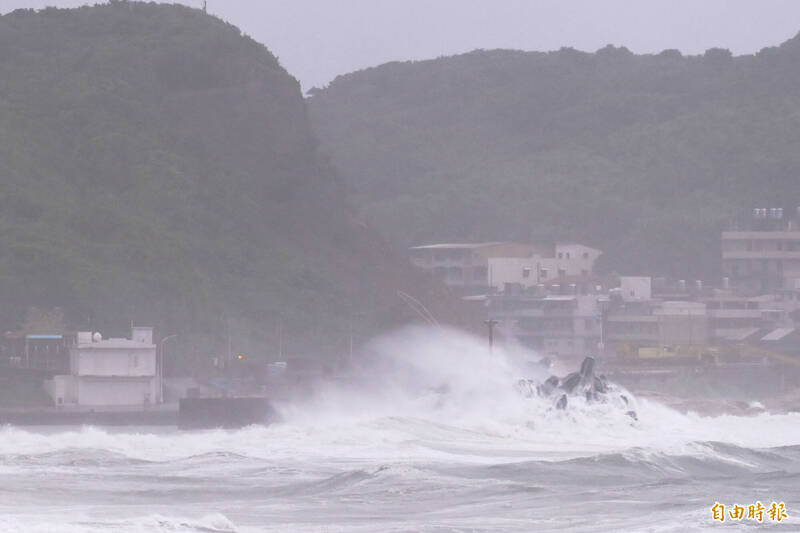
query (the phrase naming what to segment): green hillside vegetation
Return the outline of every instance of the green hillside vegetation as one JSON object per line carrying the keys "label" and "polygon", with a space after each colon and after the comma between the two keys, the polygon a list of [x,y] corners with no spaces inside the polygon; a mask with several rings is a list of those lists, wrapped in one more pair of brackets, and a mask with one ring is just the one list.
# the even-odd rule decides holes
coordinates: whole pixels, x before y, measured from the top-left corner
{"label": "green hillside vegetation", "polygon": [[325,89],[311,91],[310,114],[323,150],[349,180],[349,189],[368,220],[400,246],[443,241],[519,240],[528,241],[578,240],[605,250],[601,268],[620,272],[713,278],[719,276],[719,231],[751,207],[783,207],[794,213],[800,198],[800,37],[751,56],[732,57],[727,50],[713,49],[700,56],[684,57],[670,50],[654,55],[635,55],[624,48],[605,47],[594,54],[565,49],[555,52],[481,51],[428,61],[392,63],[338,77]]}
{"label": "green hillside vegetation", "polygon": [[[220,20],[186,7],[114,1],[107,5],[70,10],[16,11],[0,18],[0,325],[7,331],[18,326],[28,306],[62,306],[72,327],[98,329],[106,334],[123,334],[131,322],[156,325],[162,334],[181,333],[176,351],[195,366],[206,364],[226,346],[229,327],[235,350],[266,358],[276,357],[279,327],[289,355],[339,355],[346,347],[351,313],[356,313],[357,340],[407,317],[395,290],[413,291],[416,279],[378,236],[357,220],[346,201],[342,181],[317,152],[299,85],[264,47]],[[448,312],[442,298],[436,298],[443,316]]]}

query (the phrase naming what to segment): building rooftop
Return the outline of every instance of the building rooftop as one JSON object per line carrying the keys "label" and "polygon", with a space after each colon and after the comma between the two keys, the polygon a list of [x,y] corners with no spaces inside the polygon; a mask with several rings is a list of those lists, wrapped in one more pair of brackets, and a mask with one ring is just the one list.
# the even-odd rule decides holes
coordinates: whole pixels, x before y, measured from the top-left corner
{"label": "building rooftop", "polygon": [[156,345],[149,343],[145,343],[123,338],[110,338],[92,342],[85,343],[83,342],[77,344],[77,347],[81,349],[117,349],[121,348],[128,349],[152,349]]}
{"label": "building rooftop", "polygon": [[779,328],[772,331],[760,339],[763,341],[778,341],[789,335],[796,330],[793,328]]}
{"label": "building rooftop", "polygon": [[514,243],[502,241],[491,241],[493,242],[473,243],[447,243],[424,245],[411,247],[411,249],[474,249],[492,246],[514,244]]}

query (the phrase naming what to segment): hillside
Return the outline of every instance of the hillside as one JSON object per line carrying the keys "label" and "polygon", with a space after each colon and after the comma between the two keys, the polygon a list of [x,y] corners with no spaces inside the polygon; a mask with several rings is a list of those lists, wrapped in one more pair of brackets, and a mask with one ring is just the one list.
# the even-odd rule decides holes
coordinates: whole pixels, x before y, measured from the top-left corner
{"label": "hillside", "polygon": [[348,179],[348,188],[367,219],[400,246],[442,240],[578,240],[606,250],[602,267],[624,273],[654,273],[712,279],[718,276],[720,229],[753,206],[782,206],[792,213],[800,202],[800,70],[800,37],[752,56],[732,57],[727,50],[713,49],[701,56],[684,57],[672,50],[655,55],[634,55],[624,48],[607,47],[592,54],[566,49],[554,52],[482,51],[428,61],[392,63],[338,77],[324,90],[311,90],[310,113],[323,150]]}
{"label": "hillside", "polygon": [[[18,326],[28,306],[62,306],[72,327],[98,329],[107,334],[123,334],[131,322],[157,325],[161,334],[180,333],[176,348],[187,367],[206,365],[226,347],[229,331],[236,351],[266,358],[276,357],[279,332],[287,355],[341,355],[348,343],[351,314],[357,341],[409,318],[395,292],[400,289],[420,295],[429,289],[410,272],[404,260],[357,218],[347,203],[341,178],[318,153],[298,83],[266,48],[220,20],[186,7],[114,1],[107,5],[71,10],[16,11],[0,18],[0,325],[7,331]],[[445,296],[432,294],[433,305],[443,320],[454,316]]]}

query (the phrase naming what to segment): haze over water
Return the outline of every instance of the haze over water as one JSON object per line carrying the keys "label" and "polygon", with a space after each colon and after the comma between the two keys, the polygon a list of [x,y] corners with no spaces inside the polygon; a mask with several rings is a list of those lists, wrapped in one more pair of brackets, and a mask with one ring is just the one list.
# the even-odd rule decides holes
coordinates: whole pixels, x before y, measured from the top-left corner
{"label": "haze over water", "polygon": [[[786,532],[800,528],[800,414],[763,414],[748,417],[684,415],[653,402],[638,399],[638,423],[612,407],[573,401],[566,412],[555,410],[549,400],[522,398],[512,385],[520,377],[541,378],[546,373],[527,364],[536,354],[496,350],[490,359],[483,342],[450,331],[410,329],[379,339],[360,355],[356,375],[347,380],[320,385],[306,403],[278,406],[285,421],[268,427],[253,426],[240,430],[183,431],[153,428],[1,428],[0,433],[0,532],[251,532],[274,531],[694,531],[715,530],[721,525],[710,518],[715,500],[728,505],[784,501],[790,517],[780,525]],[[727,521],[724,526],[750,531],[756,523]]]}

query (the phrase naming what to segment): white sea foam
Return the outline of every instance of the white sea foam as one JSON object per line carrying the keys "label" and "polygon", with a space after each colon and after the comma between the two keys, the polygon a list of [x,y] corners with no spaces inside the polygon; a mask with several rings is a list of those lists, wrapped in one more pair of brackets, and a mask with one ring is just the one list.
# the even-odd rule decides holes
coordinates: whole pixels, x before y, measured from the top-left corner
{"label": "white sea foam", "polygon": [[634,423],[623,411],[606,404],[591,404],[573,398],[567,411],[554,410],[551,400],[521,397],[512,385],[520,377],[544,378],[548,373],[528,364],[536,354],[497,348],[490,357],[483,341],[449,330],[415,328],[384,337],[366,347],[353,378],[347,382],[322,383],[306,402],[280,406],[285,421],[269,427],[251,427],[236,431],[215,430],[196,432],[132,430],[115,431],[96,428],[31,430],[8,427],[0,429],[0,455],[49,453],[69,449],[93,449],[149,461],[165,461],[218,452],[275,460],[309,457],[332,460],[398,458],[410,460],[515,461],[522,459],[560,459],[638,447],[671,454],[705,453],[692,443],[718,441],[753,448],[800,444],[800,413],[775,415],[765,412],[750,417],[683,414],[646,399],[638,401],[639,421]]}
{"label": "white sea foam", "polygon": [[160,533],[237,533],[243,531],[223,515],[218,513],[195,517],[170,517],[159,515],[150,515],[139,518],[121,519],[103,519],[84,517],[76,517],[66,520],[62,517],[53,517],[49,520],[46,512],[30,516],[22,515],[14,517],[0,517],[0,531],[7,533],[139,533],[147,532]]}
{"label": "white sea foam", "polygon": [[[351,379],[320,384],[305,402],[279,406],[285,421],[268,427],[184,432],[160,428],[0,428],[0,473],[5,491],[0,502],[0,531],[33,533],[164,532],[248,533],[258,531],[495,531],[619,530],[638,531],[671,531],[714,528],[706,514],[714,499],[743,501],[754,496],[752,472],[781,474],[763,483],[789,485],[793,480],[781,472],[797,468],[796,450],[760,452],[751,449],[800,444],[800,414],[711,417],[680,413],[651,401],[638,401],[638,423],[613,406],[571,399],[567,411],[555,410],[550,400],[521,397],[512,385],[520,378],[546,378],[546,371],[526,363],[537,355],[497,348],[490,357],[484,342],[459,333],[437,329],[411,329],[381,338],[364,350]],[[677,521],[669,506],[684,509],[691,498],[690,516]],[[638,512],[654,500],[661,510],[646,517]],[[789,500],[791,493],[784,488],[769,496]],[[694,486],[695,474],[706,477],[705,485]],[[610,493],[591,487],[603,483]]]}

